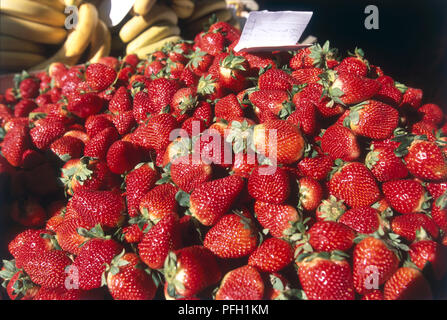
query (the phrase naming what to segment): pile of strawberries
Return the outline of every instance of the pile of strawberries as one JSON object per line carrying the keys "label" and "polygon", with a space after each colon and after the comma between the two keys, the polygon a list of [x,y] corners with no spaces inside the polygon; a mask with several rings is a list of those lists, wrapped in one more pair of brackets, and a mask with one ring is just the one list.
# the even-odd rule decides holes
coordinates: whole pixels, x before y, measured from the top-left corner
{"label": "pile of strawberries", "polygon": [[436,298],[447,269],[447,121],[442,109],[436,104],[422,104],[423,91],[403,85],[366,60],[360,48],[343,58],[329,44],[315,45],[295,52],[253,53],[233,52],[241,33],[228,23],[216,22],[192,41],[173,42],[141,62],[135,55],[102,58],[100,63],[70,67],[54,62],[46,72],[16,75],[14,86],[0,96],[1,153],[0,170],[4,214],[18,226],[7,247],[14,260],[4,260],[0,273],[10,299],[429,299]]}

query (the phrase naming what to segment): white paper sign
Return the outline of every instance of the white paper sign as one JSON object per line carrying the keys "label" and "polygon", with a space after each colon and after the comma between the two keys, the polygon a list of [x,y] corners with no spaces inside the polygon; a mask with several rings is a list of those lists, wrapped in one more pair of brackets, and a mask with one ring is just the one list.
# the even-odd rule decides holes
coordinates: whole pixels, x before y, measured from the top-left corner
{"label": "white paper sign", "polygon": [[239,41],[234,50],[247,52],[285,50],[296,50],[303,47],[309,46],[309,44],[297,44],[300,38],[311,19],[313,12],[295,11],[279,11],[275,12],[265,11],[252,11],[249,15],[244,27]]}
{"label": "white paper sign", "polygon": [[105,22],[108,27],[113,27],[119,24],[129,12],[132,8],[136,0],[102,0],[99,9],[99,17]]}

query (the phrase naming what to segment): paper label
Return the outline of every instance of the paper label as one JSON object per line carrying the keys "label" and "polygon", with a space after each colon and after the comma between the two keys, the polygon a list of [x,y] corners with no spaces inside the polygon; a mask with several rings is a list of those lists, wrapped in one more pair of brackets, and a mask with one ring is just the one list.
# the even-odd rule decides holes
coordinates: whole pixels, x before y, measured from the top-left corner
{"label": "paper label", "polygon": [[309,44],[299,44],[298,42],[311,19],[313,12],[295,11],[279,11],[275,12],[265,11],[254,11],[249,13],[248,18],[243,29],[240,39],[234,50],[248,52],[261,51],[292,50],[296,50],[303,47],[309,46]]}
{"label": "paper label", "polygon": [[98,8],[99,12],[99,17],[105,22],[108,27],[113,27],[119,24],[129,12],[132,8],[136,0],[103,0]]}

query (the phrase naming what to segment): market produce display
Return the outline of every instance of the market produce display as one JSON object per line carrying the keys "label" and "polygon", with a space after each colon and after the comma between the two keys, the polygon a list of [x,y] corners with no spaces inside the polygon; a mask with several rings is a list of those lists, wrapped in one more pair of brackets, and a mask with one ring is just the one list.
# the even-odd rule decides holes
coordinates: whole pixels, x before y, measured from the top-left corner
{"label": "market produce display", "polygon": [[[45,70],[52,62],[60,62],[72,66],[78,63],[95,62],[111,54],[118,56],[134,53],[143,59],[146,55],[159,49],[166,43],[183,39],[189,39],[202,30],[211,18],[229,22],[233,25],[240,27],[238,22],[224,0],[203,1],[181,0],[136,0],[131,11],[118,26],[110,27],[100,18],[99,12],[102,1],[62,0],[5,0],[0,2],[0,70],[12,72],[26,69],[34,71]],[[78,12],[64,9],[76,6]],[[77,23],[71,27],[75,15]]]}
{"label": "market produce display", "polygon": [[[14,227],[0,274],[9,299],[255,299],[434,299],[440,292],[439,284],[447,272],[447,120],[440,106],[424,100],[423,91],[397,82],[389,73],[368,61],[360,48],[345,56],[325,42],[293,52],[249,53],[233,51],[242,32],[226,21],[214,22],[190,41],[179,40],[174,16],[162,9],[170,23],[157,26],[155,17],[143,20],[136,16],[125,24],[120,35],[129,52],[121,58],[98,55],[97,62],[72,66],[53,61],[46,72],[16,74],[14,85],[0,96],[1,153],[0,172],[2,211],[18,227]],[[191,8],[188,1],[172,1],[175,16],[196,21],[208,16],[221,5]],[[144,16],[162,7],[152,1],[141,1],[134,10]],[[76,56],[84,46],[63,47]],[[72,32],[65,41],[85,37]],[[96,16],[88,8],[82,14]]]}

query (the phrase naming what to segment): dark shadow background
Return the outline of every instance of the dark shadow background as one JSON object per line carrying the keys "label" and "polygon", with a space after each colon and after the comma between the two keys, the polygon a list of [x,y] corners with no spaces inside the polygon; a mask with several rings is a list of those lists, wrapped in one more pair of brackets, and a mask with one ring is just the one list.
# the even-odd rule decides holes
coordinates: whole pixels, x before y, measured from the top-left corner
{"label": "dark shadow background", "polygon": [[[353,50],[356,46],[363,49],[367,58],[371,64],[377,65],[396,80],[410,86],[424,89],[424,102],[438,103],[443,109],[447,111],[447,1],[443,0],[404,1],[400,0],[300,0],[293,1],[281,0],[257,0],[261,9],[276,11],[285,10],[292,10],[313,11],[313,15],[309,25],[302,37],[303,40],[307,35],[317,36],[320,45],[329,39],[332,46],[338,48],[343,55],[348,50]],[[364,26],[365,18],[369,15],[364,12],[366,5],[376,5],[379,10],[379,30],[367,30]]]}

